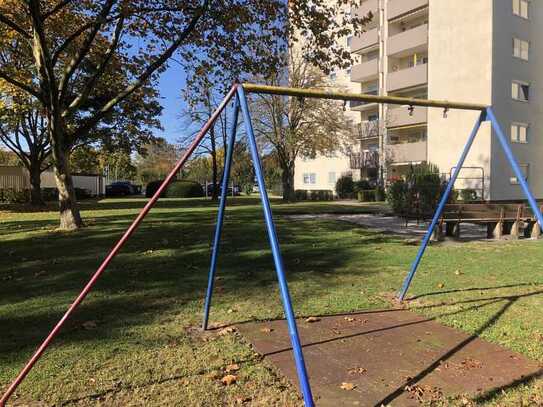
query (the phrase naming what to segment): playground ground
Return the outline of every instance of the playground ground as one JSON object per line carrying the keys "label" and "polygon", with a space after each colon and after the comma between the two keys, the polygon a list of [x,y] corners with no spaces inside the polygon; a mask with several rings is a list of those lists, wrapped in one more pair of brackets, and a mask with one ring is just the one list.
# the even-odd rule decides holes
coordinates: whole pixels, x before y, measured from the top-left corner
{"label": "playground ground", "polygon": [[[199,331],[209,258],[209,247],[214,225],[215,205],[204,200],[164,200],[149,216],[118,257],[58,339],[21,386],[13,402],[67,405],[301,405],[295,389],[268,360],[259,356],[236,329],[224,326],[204,335]],[[56,232],[57,212],[19,212],[8,208],[0,213],[0,388],[12,379],[144,203],[141,199],[85,203],[83,214],[89,226],[78,233]],[[543,362],[543,269],[543,242],[521,241],[499,244],[478,242],[430,247],[412,287],[409,309],[439,322]],[[326,213],[361,213],[375,210],[370,206],[352,206],[333,203],[302,203],[288,206],[277,201],[273,205],[295,310],[303,317],[388,308],[418,248],[403,238],[377,232],[354,224],[327,219],[295,220],[283,215]],[[236,198],[228,209],[211,320],[216,327],[251,320],[282,318],[282,309],[258,200],[251,198]],[[474,401],[482,405],[540,405],[543,401],[543,380],[536,376]],[[432,402],[446,405],[454,401],[445,399]]]}

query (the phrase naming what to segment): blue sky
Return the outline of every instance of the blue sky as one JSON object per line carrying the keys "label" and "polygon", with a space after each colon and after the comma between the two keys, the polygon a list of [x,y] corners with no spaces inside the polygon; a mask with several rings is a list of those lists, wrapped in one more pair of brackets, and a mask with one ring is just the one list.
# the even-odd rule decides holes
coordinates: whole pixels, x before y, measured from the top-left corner
{"label": "blue sky", "polygon": [[186,105],[181,95],[185,85],[186,76],[182,67],[175,62],[172,62],[167,70],[160,76],[159,87],[162,99],[160,101],[163,107],[163,112],[161,117],[161,121],[165,131],[156,130],[154,135],[163,137],[171,143],[175,143],[185,131],[183,120],[181,115]]}

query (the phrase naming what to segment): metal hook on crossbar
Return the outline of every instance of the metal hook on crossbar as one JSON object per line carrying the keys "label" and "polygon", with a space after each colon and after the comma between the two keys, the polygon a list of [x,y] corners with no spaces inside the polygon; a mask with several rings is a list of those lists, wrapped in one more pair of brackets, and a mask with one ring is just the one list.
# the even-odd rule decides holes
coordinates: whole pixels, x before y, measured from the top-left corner
{"label": "metal hook on crossbar", "polygon": [[443,118],[445,118],[445,120],[448,116],[449,109],[447,106],[445,109],[444,107]]}
{"label": "metal hook on crossbar", "polygon": [[409,116],[413,116],[414,111],[414,107],[415,106],[411,105],[408,107],[409,115]]}
{"label": "metal hook on crossbar", "polygon": [[343,110],[345,113],[347,105],[347,100],[344,100],[343,103]]}

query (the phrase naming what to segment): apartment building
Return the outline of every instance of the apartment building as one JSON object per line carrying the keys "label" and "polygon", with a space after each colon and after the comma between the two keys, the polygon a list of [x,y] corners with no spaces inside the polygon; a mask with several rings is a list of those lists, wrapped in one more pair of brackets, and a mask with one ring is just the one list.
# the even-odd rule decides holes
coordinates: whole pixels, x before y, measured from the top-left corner
{"label": "apartment building", "polygon": [[[366,15],[371,11],[374,17],[363,36],[347,39],[356,62],[350,70],[333,73],[330,79],[340,87],[363,93],[469,102],[493,105],[496,114],[509,138],[513,150],[536,197],[543,198],[543,183],[539,180],[543,172],[543,103],[543,3],[531,0],[365,0],[359,8],[350,12]],[[350,112],[358,124],[360,144],[351,156],[319,157],[314,160],[298,160],[295,183],[296,189],[333,189],[333,180],[344,174],[375,180],[390,180],[404,175],[413,166],[429,162],[437,165],[445,177],[454,168],[476,119],[477,113],[462,111],[403,106],[391,106],[359,102],[350,104]],[[507,200],[523,198],[519,183],[509,167],[489,124],[484,123],[455,187],[475,189],[485,200]]]}

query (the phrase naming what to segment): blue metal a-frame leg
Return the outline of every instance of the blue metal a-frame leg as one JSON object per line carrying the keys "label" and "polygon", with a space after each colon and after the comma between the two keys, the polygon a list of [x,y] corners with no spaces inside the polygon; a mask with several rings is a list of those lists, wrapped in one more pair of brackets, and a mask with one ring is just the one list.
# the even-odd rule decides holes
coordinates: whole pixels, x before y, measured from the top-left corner
{"label": "blue metal a-frame leg", "polygon": [[483,121],[488,120],[490,121],[499,142],[513,170],[530,205],[533,212],[536,216],[541,227],[543,228],[543,217],[538,207],[535,199],[527,183],[515,157],[510,147],[506,137],[499,123],[494,114],[493,110],[489,107],[484,111],[480,115],[471,134],[468,139],[457,165],[441,198],[437,209],[430,225],[424,237],[416,257],[398,295],[399,300],[404,300],[404,299],[427,247],[431,236],[436,227],[440,217],[447,202],[455,182],[463,166],[463,164],[468,154]]}
{"label": "blue metal a-frame leg", "polygon": [[284,310],[288,325],[299,382],[305,405],[309,407],[313,407],[314,403],[299,336],[286,278],[285,271],[271,209],[264,180],[259,154],[246,97],[242,86],[238,86],[236,103],[233,124],[230,136],[222,184],[221,196],[212,253],[207,292],[204,313],[203,328],[207,329],[211,301],[221,234],[226,203],[227,188],[235,140],[236,127],[239,108],[242,112],[254,168],[263,208],[266,226],[271,247],[282,299]]}

